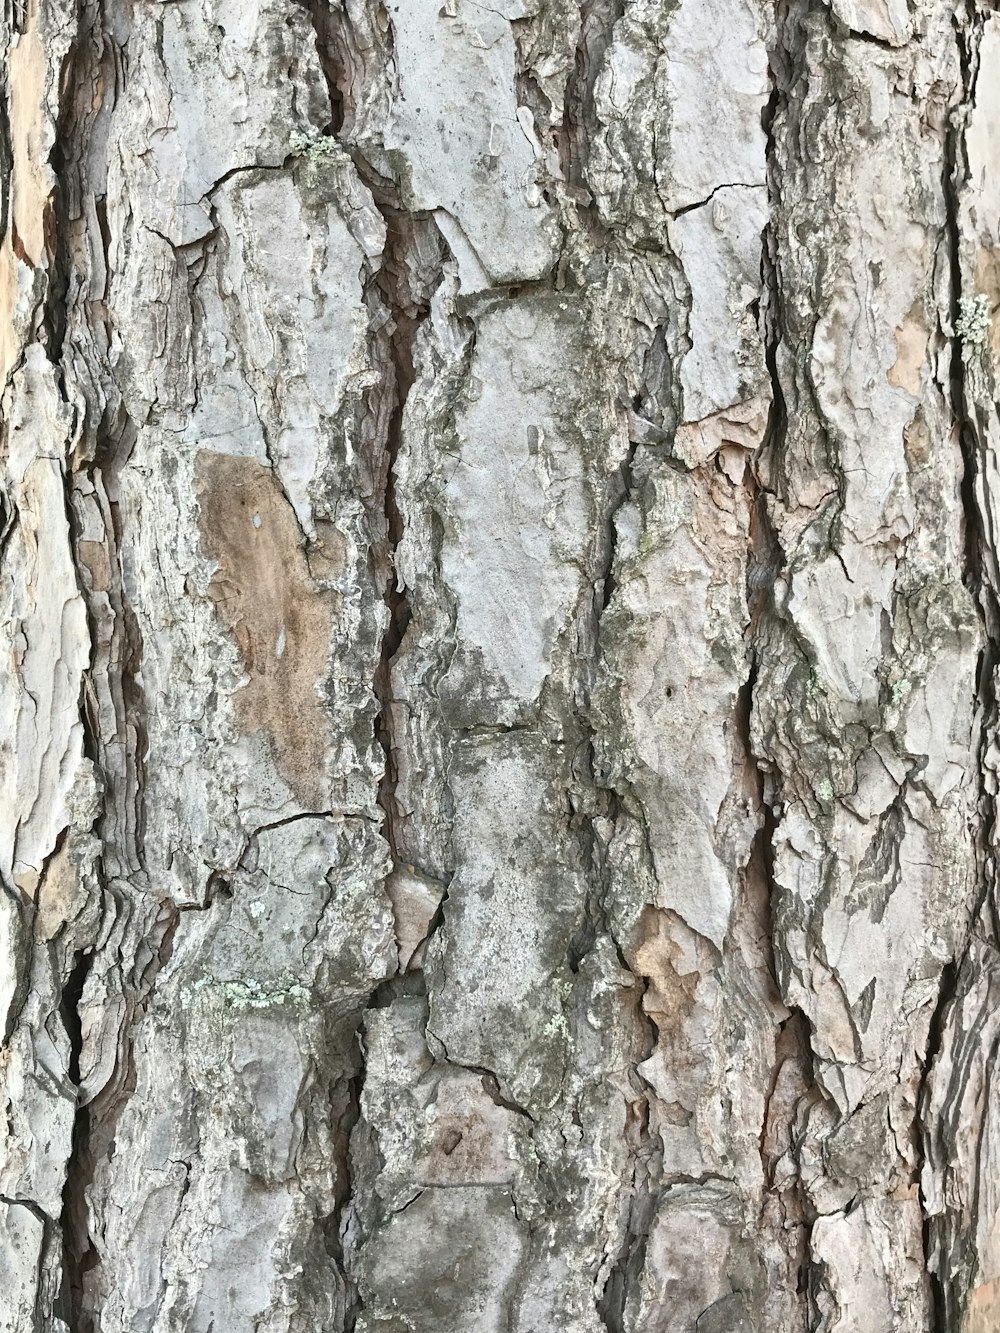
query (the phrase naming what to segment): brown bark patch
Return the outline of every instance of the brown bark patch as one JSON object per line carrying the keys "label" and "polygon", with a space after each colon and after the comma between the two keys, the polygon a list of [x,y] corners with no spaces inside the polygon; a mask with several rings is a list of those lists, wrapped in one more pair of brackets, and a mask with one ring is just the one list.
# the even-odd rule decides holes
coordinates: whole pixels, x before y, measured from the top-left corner
{"label": "brown bark patch", "polygon": [[51,194],[51,177],[45,165],[47,157],[43,141],[43,115],[48,67],[45,49],[38,28],[38,0],[33,0],[28,9],[26,27],[11,49],[8,86],[10,90],[10,129],[13,158],[12,205],[13,231],[25,261],[38,268],[45,264],[45,217]]}
{"label": "brown bark patch", "polygon": [[710,946],[671,911],[647,905],[643,910],[638,926],[638,935],[631,964],[636,974],[645,977],[648,983],[643,1008],[661,1028],[674,1025],[690,1016],[698,1003],[698,990],[704,978],[713,975],[715,964]]}
{"label": "brown bark patch", "polygon": [[995,1280],[980,1286],[973,1291],[970,1298],[967,1328],[967,1333],[996,1333],[1000,1326],[1000,1284]]}
{"label": "brown bark patch", "polygon": [[902,389],[915,397],[921,397],[921,371],[925,361],[928,338],[928,333],[922,317],[922,308],[919,302],[915,302],[903,322],[895,331],[897,350],[897,360],[887,373],[888,382],[894,387]]}
{"label": "brown bark patch", "polygon": [[78,868],[73,862],[68,841],[64,841],[56,850],[48,863],[37,892],[37,910],[35,918],[35,933],[40,940],[47,941],[55,939],[60,930],[82,910],[87,895],[82,885]]}
{"label": "brown bark patch", "polygon": [[0,324],[0,385],[4,385],[20,354],[22,341],[18,336],[12,316],[17,304],[18,294],[18,283],[17,262],[8,233],[0,246],[0,308],[6,313]]}
{"label": "brown bark patch", "polygon": [[23,339],[18,334],[13,316],[20,295],[18,261],[37,269],[47,266],[46,227],[51,206],[53,176],[47,164],[48,154],[44,141],[44,117],[48,64],[44,45],[38,30],[38,0],[31,0],[25,16],[25,26],[10,49],[8,80],[10,145],[13,159],[9,185],[9,214],[7,231],[0,242],[0,307],[5,315],[0,328],[0,385],[4,384],[21,354]]}
{"label": "brown bark patch", "polygon": [[105,543],[89,540],[80,540],[77,545],[80,562],[88,572],[90,579],[90,590],[94,592],[108,592],[111,587],[111,569],[109,549]]}
{"label": "brown bark patch", "polygon": [[271,742],[276,769],[298,798],[310,809],[322,809],[329,803],[325,768],[329,723],[317,688],[327,672],[333,614],[333,594],[319,589],[311,579],[294,512],[272,470],[251,458],[202,451],[197,456],[195,475],[203,546],[219,566],[211,578],[209,595],[241,653],[250,679],[233,695],[238,721],[247,734],[264,731]]}

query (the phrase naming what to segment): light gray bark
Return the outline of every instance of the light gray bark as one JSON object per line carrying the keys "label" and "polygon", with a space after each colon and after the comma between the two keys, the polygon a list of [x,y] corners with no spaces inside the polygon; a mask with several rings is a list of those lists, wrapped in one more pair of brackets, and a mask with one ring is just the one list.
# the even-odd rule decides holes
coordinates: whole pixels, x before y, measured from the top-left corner
{"label": "light gray bark", "polygon": [[999,607],[1000,16],[983,0],[4,0],[0,134],[0,463],[0,1330],[58,1333],[989,1333],[1000,1328],[1000,1113],[992,1079],[1000,1022],[996,855]]}

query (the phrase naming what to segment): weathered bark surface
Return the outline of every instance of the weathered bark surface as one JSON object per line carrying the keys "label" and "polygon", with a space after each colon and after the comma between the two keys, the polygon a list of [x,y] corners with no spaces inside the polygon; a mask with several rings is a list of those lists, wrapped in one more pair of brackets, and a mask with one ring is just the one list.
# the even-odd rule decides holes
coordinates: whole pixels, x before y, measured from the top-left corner
{"label": "weathered bark surface", "polygon": [[2,52],[0,622],[0,1329],[72,1333],[826,1333],[987,1333],[1000,1329],[1000,983],[996,871],[1000,600],[1000,421],[995,403],[1000,301],[1000,14],[973,0],[73,0],[5,0]]}

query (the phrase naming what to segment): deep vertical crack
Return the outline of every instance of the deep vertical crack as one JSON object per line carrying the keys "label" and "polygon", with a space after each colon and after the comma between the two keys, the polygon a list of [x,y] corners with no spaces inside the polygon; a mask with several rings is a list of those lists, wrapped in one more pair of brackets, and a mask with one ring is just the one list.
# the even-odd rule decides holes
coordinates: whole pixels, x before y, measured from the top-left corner
{"label": "deep vertical crack", "polygon": [[588,159],[590,134],[594,123],[593,100],[594,88],[604,55],[612,41],[615,26],[625,12],[625,0],[580,0],[580,28],[573,70],[565,92],[563,125],[559,144],[562,170],[566,181],[573,186],[584,186]]}
{"label": "deep vertical crack", "polygon": [[[599,767],[596,726],[589,701],[582,719],[588,729],[577,778],[592,795],[593,809],[578,816],[588,856],[588,889],[584,920],[570,945],[567,964],[575,975],[600,936],[612,942],[620,968],[634,977],[636,1017],[644,1037],[642,1049],[635,1052],[629,1069],[636,1095],[628,1104],[628,1135],[631,1178],[627,1184],[628,1196],[623,1235],[601,1292],[595,1294],[596,1311],[608,1333],[624,1333],[629,1294],[639,1281],[644,1266],[649,1233],[656,1213],[657,1194],[655,1188],[657,1146],[650,1131],[647,1086],[637,1067],[652,1055],[657,1039],[656,1025],[641,1007],[648,982],[633,972],[612,924],[609,897],[611,888],[607,855],[611,837],[598,831],[598,817],[615,829],[624,815],[622,797]],[[602,618],[615,592],[615,572],[618,559],[618,514],[636,495],[634,467],[639,445],[630,439],[626,454],[613,477],[603,525],[603,560],[595,581],[592,606],[594,655],[587,693],[591,691],[600,666]]]}
{"label": "deep vertical crack", "polygon": [[[381,497],[383,531],[376,539],[374,557],[376,576],[382,584],[387,619],[373,685],[379,707],[374,733],[386,759],[377,799],[383,814],[383,832],[396,861],[399,809],[396,794],[397,775],[392,724],[392,666],[412,616],[407,592],[398,575],[396,555],[405,528],[396,493],[396,466],[399,455],[406,401],[415,380],[414,351],[418,330],[429,313],[432,290],[440,278],[441,240],[433,220],[425,213],[412,213],[403,207],[395,182],[380,175],[350,140],[356,79],[363,77],[363,70],[353,71],[354,54],[349,18],[317,0],[301,0],[310,16],[316,36],[317,49],[331,104],[331,122],[326,131],[341,139],[385,224],[386,240],[381,260],[371,282],[371,294],[380,308],[372,313],[379,326],[373,340],[373,361],[383,372],[369,399],[369,411],[376,424],[373,470]],[[431,247],[437,242],[439,253],[435,273],[429,279],[426,272],[427,246],[419,232],[430,233]]]}
{"label": "deep vertical crack", "polygon": [[[755,788],[758,825],[747,868],[748,877],[756,876],[762,900],[766,941],[762,959],[778,997],[782,995],[776,956],[776,919],[775,838],[778,824],[777,787],[780,777],[757,750],[752,729],[756,692],[768,669],[766,637],[776,613],[773,587],[787,561],[768,505],[775,500],[764,479],[777,471],[786,446],[788,414],[777,358],[783,330],[778,215],[782,202],[777,136],[779,118],[788,111],[794,54],[791,43],[792,12],[787,0],[776,0],[773,45],[767,51],[771,94],[762,114],[770,218],[761,240],[761,300],[756,311],[771,388],[771,407],[765,437],[756,456],[748,461],[745,477],[750,517],[749,548],[746,576],[748,677],[737,706],[738,729]],[[775,1195],[774,1164],[767,1143],[776,1136],[787,1142],[788,1154],[797,1167],[793,1184],[784,1184],[774,1201],[782,1214],[788,1259],[806,1326],[812,1327],[816,1275],[810,1254],[809,1235],[815,1213],[801,1176],[800,1145],[809,1105],[820,1095],[815,1080],[808,1020],[794,1007],[775,1033],[774,1061],[764,1102],[760,1134],[761,1163],[768,1193]],[[774,1096],[783,1067],[790,1061],[798,1095],[787,1114],[774,1107]]]}
{"label": "deep vertical crack", "polygon": [[93,1321],[86,1309],[85,1275],[97,1264],[97,1256],[90,1238],[86,1192],[93,1177],[94,1162],[90,1144],[90,1109],[80,1104],[82,1037],[81,1004],[86,980],[93,963],[93,955],[88,951],[77,951],[72,969],[63,989],[60,1013],[69,1044],[68,1078],[75,1089],[78,1102],[73,1125],[71,1151],[64,1184],[61,1223],[63,1254],[62,1316],[70,1333],[93,1333]]}
{"label": "deep vertical crack", "polygon": [[[105,90],[114,88],[114,45],[103,32],[101,7],[92,0],[76,0],[69,21],[73,32],[59,77],[60,104],[49,162],[54,176],[51,206],[45,215],[45,242],[51,259],[39,334],[65,397],[67,339],[85,281],[75,251],[82,219],[86,161],[94,136],[95,123],[109,110],[111,96]],[[94,1320],[88,1308],[87,1276],[99,1261],[91,1236],[87,1192],[94,1175],[93,1108],[83,1104],[81,1087],[83,1046],[82,1003],[86,982],[96,959],[91,943],[77,936],[74,951],[67,957],[57,945],[54,961],[65,977],[58,1011],[68,1040],[67,1078],[74,1091],[76,1105],[59,1218],[62,1267],[59,1313],[70,1333],[93,1333]],[[96,636],[87,576],[80,558],[81,532],[74,503],[75,476],[70,462],[65,463],[63,481],[67,536],[78,590],[86,609],[91,654],[78,701],[84,752],[100,781],[102,750],[95,709],[90,708],[90,685]],[[97,421],[78,421],[81,437],[96,433]]]}
{"label": "deep vertical crack", "polygon": [[[400,450],[406,401],[415,379],[414,344],[421,323],[429,312],[429,291],[415,292],[410,283],[417,270],[413,260],[413,218],[389,199],[390,188],[369,170],[364,174],[386,226],[386,244],[374,285],[388,317],[376,336],[375,363],[383,365],[384,376],[375,390],[382,402],[373,405],[374,419],[386,422],[375,471],[381,482],[385,528],[374,566],[382,571],[383,595],[387,617],[373,683],[378,709],[374,725],[375,737],[384,754],[384,766],[376,800],[383,814],[382,830],[394,865],[399,862],[398,836],[400,808],[396,792],[398,776],[393,718],[393,665],[413,616],[408,597],[397,568],[397,554],[405,524],[397,501],[395,469]],[[350,1135],[361,1116],[361,1100],[366,1074],[366,1055],[360,1020],[357,1033],[358,1066],[348,1085],[348,1100],[336,1128],[343,1147],[341,1186],[336,1213],[339,1258],[350,1300],[347,1316],[347,1333],[354,1329],[362,1308],[357,1288],[345,1272],[343,1248],[343,1222],[352,1194],[349,1149]],[[378,1006],[380,994],[378,986],[370,998],[368,1008]]]}
{"label": "deep vertical crack", "polygon": [[[394,866],[400,862],[400,811],[393,709],[393,667],[413,617],[409,598],[398,569],[398,552],[406,524],[397,493],[397,472],[407,400],[416,379],[415,350],[420,327],[429,314],[431,295],[441,276],[444,243],[430,215],[409,212],[402,205],[396,184],[376,171],[349,138],[354,121],[356,91],[366,77],[347,14],[312,0],[302,0],[311,18],[331,105],[331,120],[324,133],[337,137],[349,154],[385,225],[385,242],[381,260],[368,279],[365,295],[372,321],[371,358],[381,374],[367,396],[367,410],[374,427],[371,468],[381,509],[373,510],[372,574],[381,587],[386,617],[372,684],[378,707],[373,732],[384,758],[376,799],[382,814],[382,831]],[[335,1118],[335,1152],[337,1164],[334,1211],[325,1223],[327,1247],[345,1282],[345,1331],[352,1333],[362,1312],[362,1300],[347,1261],[349,1215],[353,1196],[351,1137],[361,1117],[367,1058],[363,1034],[364,1012],[391,1003],[401,986],[406,991],[409,978],[396,976],[376,987],[359,1017],[354,1038],[354,1069],[340,1088],[340,1103]]]}
{"label": "deep vertical crack", "polygon": [[386,382],[380,389],[390,397],[382,465],[385,535],[383,599],[388,613],[374,685],[379,708],[374,730],[385,755],[384,773],[377,798],[384,815],[383,830],[395,863],[398,859],[397,831],[400,813],[396,792],[398,778],[392,716],[392,666],[413,616],[407,594],[398,572],[397,555],[405,524],[397,502],[395,469],[400,450],[405,403],[415,378],[414,344],[419,328],[429,311],[429,292],[415,293],[409,283],[413,238],[411,217],[388,201],[384,196],[375,199],[386,225],[386,244],[376,284],[390,317],[384,331],[384,345],[388,360]]}
{"label": "deep vertical crack", "polygon": [[[949,1014],[968,982],[969,949],[973,936],[980,932],[995,945],[997,940],[996,863],[994,843],[998,814],[995,781],[989,781],[987,757],[998,727],[997,646],[1000,641],[1000,594],[988,521],[979,497],[981,467],[975,405],[957,326],[964,292],[961,236],[962,188],[969,175],[965,149],[965,134],[978,74],[978,50],[987,15],[967,0],[956,6],[952,21],[960,62],[961,96],[950,115],[945,135],[942,186],[945,208],[945,235],[949,272],[949,323],[953,332],[947,393],[957,428],[963,467],[960,490],[965,526],[965,584],[972,597],[981,625],[981,649],[977,666],[976,690],[978,729],[974,749],[978,787],[975,838],[978,896],[970,918],[970,929],[953,962],[943,969],[929,1033],[917,1103],[922,1164],[935,1161],[938,1129],[930,1119],[930,1077],[946,1046]],[[942,1217],[928,1214],[922,1193],[924,1258],[931,1288],[933,1333],[948,1333],[960,1325],[968,1292],[954,1280],[965,1266],[948,1261],[967,1242],[955,1232],[956,1220],[948,1211]]]}

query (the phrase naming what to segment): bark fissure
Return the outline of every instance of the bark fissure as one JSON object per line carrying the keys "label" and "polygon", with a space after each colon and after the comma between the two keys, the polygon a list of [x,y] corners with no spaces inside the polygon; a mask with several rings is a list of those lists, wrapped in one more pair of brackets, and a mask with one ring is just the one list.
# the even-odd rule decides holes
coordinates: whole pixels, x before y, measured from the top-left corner
{"label": "bark fissure", "polygon": [[[766,138],[766,179],[772,218],[762,236],[761,285],[764,299],[757,311],[772,396],[768,424],[758,459],[749,461],[745,475],[750,510],[750,550],[746,578],[749,672],[737,716],[742,724],[742,743],[755,777],[758,827],[747,872],[760,874],[766,906],[765,967],[789,1014],[777,1028],[760,1132],[761,1163],[783,1220],[805,1329],[814,1328],[817,1315],[813,1296],[816,1280],[809,1242],[811,1225],[816,1216],[802,1179],[801,1145],[804,1136],[801,1109],[820,1096],[814,1077],[808,1019],[801,1009],[785,1002],[776,959],[776,921],[775,838],[780,812],[781,774],[760,750],[752,728],[757,692],[768,690],[765,633],[778,615],[774,595],[775,581],[788,564],[769,508],[780,501],[765,483],[761,473],[780,474],[780,463],[787,446],[787,415],[783,383],[778,367],[778,351],[785,334],[778,264],[780,239],[773,217],[782,204],[780,170],[774,130],[779,114],[787,115],[794,57],[790,50],[791,6],[778,0],[774,44],[768,51],[768,70],[771,92],[761,120]],[[797,1098],[787,1107],[774,1106],[779,1076],[784,1076],[786,1063],[793,1069]],[[776,1182],[775,1144],[786,1145],[793,1165],[793,1179]]]}
{"label": "bark fissure", "polygon": [[[590,870],[584,922],[570,946],[568,965],[575,975],[600,940],[611,940],[619,967],[634,980],[634,1010],[644,1041],[630,1068],[636,1099],[629,1105],[629,1176],[625,1190],[624,1227],[620,1245],[604,1277],[603,1289],[595,1289],[595,1308],[607,1333],[626,1333],[626,1305],[643,1271],[650,1229],[656,1209],[657,1191],[671,1183],[662,1178],[655,1137],[651,1131],[647,1096],[649,1086],[637,1067],[656,1050],[657,1025],[644,1011],[642,1003],[650,982],[632,969],[614,929],[609,903],[612,890],[607,853],[624,812],[624,797],[600,771],[595,748],[597,730],[590,705],[584,721],[589,735],[582,752],[586,755],[582,779],[596,808],[579,819],[585,834]],[[640,445],[630,438],[626,455],[618,467],[607,508],[603,562],[593,590],[593,660],[588,664],[591,690],[601,671],[602,618],[616,592],[615,573],[619,554],[617,521],[625,505],[636,496],[635,462]],[[640,805],[632,795],[630,805],[643,824],[647,855],[652,859]],[[598,821],[607,827],[598,832]]]}
{"label": "bark fissure", "polygon": [[[990,512],[983,484],[982,448],[975,425],[976,403],[968,382],[966,351],[957,328],[966,291],[963,266],[962,193],[970,175],[964,141],[974,100],[978,71],[978,54],[987,15],[969,4],[955,10],[953,26],[960,62],[960,94],[949,116],[942,173],[942,187],[946,209],[945,235],[950,303],[946,317],[951,329],[949,397],[963,464],[961,484],[965,545],[965,579],[983,630],[976,672],[977,732],[973,749],[977,815],[975,838],[977,896],[969,916],[969,924],[955,957],[943,970],[929,1031],[918,1102],[922,1112],[921,1147],[926,1171],[935,1164],[935,1140],[963,1133],[956,1123],[947,1129],[936,1120],[929,1078],[956,1036],[948,1021],[970,983],[973,941],[995,950],[997,938],[996,856],[993,844],[998,824],[996,783],[989,757],[1000,718],[997,695],[997,644],[1000,640],[1000,601],[998,597],[995,535],[990,529]],[[933,1333],[942,1333],[959,1326],[967,1307],[968,1294],[955,1280],[968,1271],[955,1252],[969,1243],[956,1232],[953,1217],[929,1214],[925,1200],[924,1241],[933,1305]],[[972,1213],[978,1213],[979,1174],[973,1183]]]}
{"label": "bark fissure", "polygon": [[[593,99],[594,85],[602,59],[612,38],[615,27],[625,12],[625,0],[581,0],[579,7],[579,36],[575,47],[573,72],[564,94],[564,115],[560,147],[563,170],[567,182],[578,189],[584,188],[590,136],[594,128]],[[594,209],[587,204],[583,210],[595,221]]]}
{"label": "bark fissure", "polygon": [[91,1333],[93,1321],[86,1309],[85,1278],[88,1271],[97,1264],[97,1256],[90,1237],[86,1191],[93,1178],[93,1157],[90,1147],[90,1108],[79,1104],[81,1075],[82,1030],[80,1008],[86,980],[94,961],[92,954],[80,952],[63,989],[60,1013],[69,1042],[69,1064],[67,1074],[78,1101],[73,1124],[71,1154],[63,1190],[63,1211],[59,1220],[64,1253],[64,1318],[70,1333]]}
{"label": "bark fissure", "polygon": [[417,332],[429,309],[425,299],[416,306],[406,280],[410,241],[407,216],[384,200],[376,202],[386,224],[387,241],[377,284],[386,302],[390,329],[388,341],[392,395],[389,405],[384,461],[385,563],[387,567],[383,597],[388,619],[381,647],[381,659],[374,683],[379,706],[375,735],[385,755],[385,771],[377,799],[385,815],[384,833],[394,860],[398,859],[396,832],[399,810],[396,793],[397,775],[392,718],[392,666],[413,614],[396,566],[396,554],[403,531],[403,519],[397,503],[394,471],[399,453],[401,431],[407,397],[414,382],[413,349]]}

